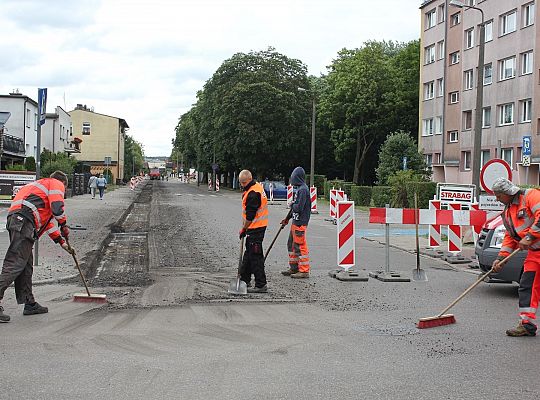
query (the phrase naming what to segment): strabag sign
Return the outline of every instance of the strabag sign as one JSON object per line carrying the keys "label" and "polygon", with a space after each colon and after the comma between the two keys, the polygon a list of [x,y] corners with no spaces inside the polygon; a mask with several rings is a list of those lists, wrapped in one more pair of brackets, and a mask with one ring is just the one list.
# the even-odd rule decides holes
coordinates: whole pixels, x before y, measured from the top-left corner
{"label": "strabag sign", "polygon": [[438,184],[437,189],[437,200],[440,200],[442,202],[455,202],[469,204],[475,203],[475,189],[474,185],[447,184]]}

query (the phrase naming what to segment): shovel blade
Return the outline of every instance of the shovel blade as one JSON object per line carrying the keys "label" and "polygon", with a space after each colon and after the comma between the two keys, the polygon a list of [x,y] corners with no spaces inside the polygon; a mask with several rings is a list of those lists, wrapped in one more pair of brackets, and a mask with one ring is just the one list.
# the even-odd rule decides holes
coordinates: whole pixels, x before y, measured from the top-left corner
{"label": "shovel blade", "polygon": [[247,295],[247,284],[239,278],[238,278],[231,280],[231,281],[229,285],[228,293],[236,295]]}
{"label": "shovel blade", "polygon": [[412,277],[413,281],[428,281],[428,279],[426,273],[423,269],[414,269],[413,272]]}

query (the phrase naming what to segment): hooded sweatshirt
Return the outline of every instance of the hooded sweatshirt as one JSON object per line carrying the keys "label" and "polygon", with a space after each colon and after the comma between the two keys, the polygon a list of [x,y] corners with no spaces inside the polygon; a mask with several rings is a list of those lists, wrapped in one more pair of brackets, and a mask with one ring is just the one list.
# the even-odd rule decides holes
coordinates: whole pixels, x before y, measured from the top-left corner
{"label": "hooded sweatshirt", "polygon": [[296,167],[291,174],[290,183],[296,188],[293,203],[291,206],[293,224],[299,226],[303,225],[307,226],[311,215],[311,202],[309,189],[305,182],[305,170],[301,167]]}

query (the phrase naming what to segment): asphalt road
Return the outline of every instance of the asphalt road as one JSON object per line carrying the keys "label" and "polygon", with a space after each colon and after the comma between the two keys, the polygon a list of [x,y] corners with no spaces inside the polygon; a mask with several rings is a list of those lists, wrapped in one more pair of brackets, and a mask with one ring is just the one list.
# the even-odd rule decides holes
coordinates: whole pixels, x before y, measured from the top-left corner
{"label": "asphalt road", "polygon": [[[12,316],[12,323],[0,325],[2,370],[1,399],[254,399],[340,399],[351,398],[396,399],[502,399],[540,395],[537,361],[538,338],[507,338],[503,331],[517,323],[517,286],[482,284],[453,309],[457,324],[424,330],[414,328],[419,318],[436,314],[473,282],[476,276],[451,268],[441,261],[422,258],[429,279],[427,283],[339,282],[326,274],[336,266],[336,228],[320,215],[313,216],[307,236],[313,262],[311,279],[295,281],[278,273],[287,266],[286,231],[281,234],[267,261],[270,294],[234,298],[225,293],[229,280],[235,277],[238,260],[238,230],[240,226],[240,195],[226,191],[212,195],[203,188],[172,181],[150,181],[109,246],[95,273],[93,290],[108,294],[110,304],[103,306],[71,302],[72,293],[81,289],[75,285],[46,285],[35,288],[38,299],[51,308],[49,314],[24,318],[15,307],[11,289],[4,304]],[[356,240],[358,267],[367,271],[382,269],[384,261],[384,246],[368,240]],[[391,253],[392,268],[410,277],[415,264],[415,255],[392,248]],[[270,243],[287,211],[283,204],[270,205],[270,223],[265,244]]]}

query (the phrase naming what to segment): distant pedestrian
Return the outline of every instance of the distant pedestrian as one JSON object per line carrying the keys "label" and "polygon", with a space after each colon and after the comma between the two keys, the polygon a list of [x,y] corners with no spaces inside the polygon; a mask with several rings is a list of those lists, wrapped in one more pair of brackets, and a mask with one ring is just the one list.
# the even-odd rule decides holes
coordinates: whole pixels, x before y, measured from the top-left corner
{"label": "distant pedestrian", "polygon": [[90,192],[93,200],[95,197],[97,186],[97,176],[93,175],[91,175],[89,179],[88,186],[90,188]]}
{"label": "distant pedestrian", "polygon": [[293,220],[288,241],[289,263],[289,269],[281,272],[284,275],[296,279],[305,278],[309,278],[310,268],[309,252],[306,240],[306,232],[311,214],[311,200],[309,190],[305,182],[305,170],[301,167],[296,167],[291,174],[290,182],[295,188],[294,198],[289,213],[285,219],[280,222],[283,226],[288,224],[290,218]]}
{"label": "distant pedestrian", "polygon": [[[49,309],[36,302],[32,291],[33,257],[32,251],[35,242],[42,234],[47,233],[53,241],[61,245],[63,249],[70,253],[72,252],[65,240],[70,235],[64,210],[64,195],[68,182],[67,176],[62,171],[55,171],[47,178],[41,179],[23,186],[12,201],[8,213],[6,226],[9,233],[10,243],[4,259],[2,270],[0,274],[0,304],[4,296],[5,291],[14,281],[16,299],[18,304],[24,304],[23,315],[30,315],[47,313]],[[0,305],[0,322],[9,322],[10,318]],[[58,226],[52,221],[56,220]]]}
{"label": "distant pedestrian", "polygon": [[105,179],[103,174],[100,174],[99,178],[97,178],[96,183],[98,190],[99,190],[100,200],[103,200],[104,192],[107,185],[107,180]]}

